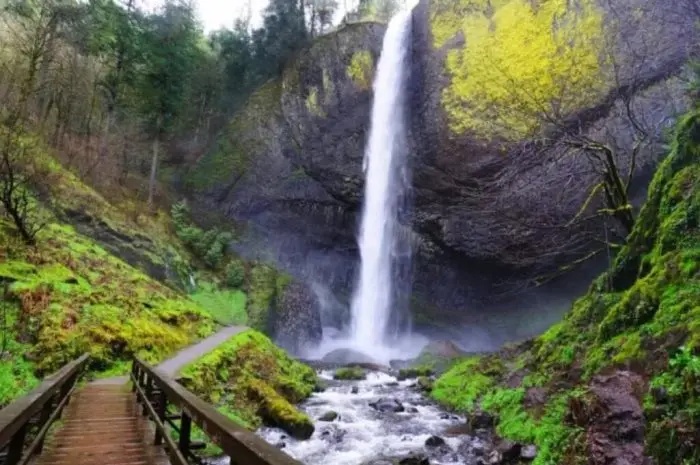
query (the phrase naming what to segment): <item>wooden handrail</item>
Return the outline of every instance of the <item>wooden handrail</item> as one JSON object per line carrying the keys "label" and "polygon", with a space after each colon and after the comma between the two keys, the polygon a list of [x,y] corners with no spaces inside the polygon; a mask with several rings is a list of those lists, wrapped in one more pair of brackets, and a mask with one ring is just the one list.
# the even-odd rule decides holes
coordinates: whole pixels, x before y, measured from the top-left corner
{"label": "wooden handrail", "polygon": [[[158,407],[159,421],[165,421],[166,413],[166,403],[177,406],[181,411],[181,420],[179,449],[183,455],[188,455],[190,423],[194,423],[201,428],[203,432],[229,456],[232,464],[259,465],[303,465],[277,448],[271,445],[255,434],[238,425],[215,409],[211,404],[205,402],[168,376],[135,357],[131,376],[135,384],[134,389],[142,390],[147,394],[157,392],[161,403]],[[156,443],[159,440],[157,432]]]}
{"label": "wooden handrail", "polygon": [[[26,462],[31,455],[41,451],[44,437],[51,424],[60,415],[60,411],[66,404],[76,382],[83,372],[89,358],[89,354],[85,354],[69,363],[56,372],[45,378],[39,386],[26,395],[16,400],[0,411],[0,450],[8,448],[6,463],[10,465],[15,465],[21,461]],[[29,449],[25,451],[24,443],[29,428],[30,422],[37,414],[41,414],[37,424],[38,432]]]}

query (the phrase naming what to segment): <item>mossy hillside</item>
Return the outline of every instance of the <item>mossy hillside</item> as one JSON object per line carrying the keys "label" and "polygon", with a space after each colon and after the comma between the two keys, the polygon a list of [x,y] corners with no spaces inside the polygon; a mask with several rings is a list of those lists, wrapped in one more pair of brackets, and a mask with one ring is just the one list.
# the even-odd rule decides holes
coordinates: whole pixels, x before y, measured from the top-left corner
{"label": "mossy hillside", "polygon": [[185,282],[190,271],[191,256],[183,245],[173,234],[170,215],[165,210],[149,208],[130,189],[112,187],[110,200],[82,181],[75,174],[60,163],[49,148],[36,139],[34,158],[47,173],[47,182],[50,192],[50,203],[45,206],[54,213],[59,221],[74,225],[79,232],[92,238],[108,251],[156,279],[162,280],[175,287],[185,288]]}
{"label": "mossy hillside", "polygon": [[[576,302],[565,319],[538,338],[495,355],[465,359],[438,379],[432,394],[435,399],[458,410],[471,411],[479,407],[499,416],[498,434],[520,441],[537,443],[540,452],[535,462],[539,465],[574,463],[586,454],[584,432],[568,420],[567,401],[586,395],[588,382],[596,375],[616,368],[636,371],[649,381],[649,390],[663,388],[664,396],[647,395],[644,407],[647,424],[646,451],[661,465],[700,463],[700,446],[696,432],[700,426],[700,236],[700,113],[696,112],[679,121],[671,152],[658,169],[631,235],[609,270],[595,281],[586,295]],[[524,396],[528,388],[541,388],[546,394],[545,404],[525,406]]]}
{"label": "mossy hillside", "polygon": [[[53,371],[86,351],[92,354],[91,369],[98,371],[124,371],[131,355],[136,355],[150,362],[160,361],[178,349],[212,332],[213,324],[209,314],[193,301],[156,281],[112,255],[92,240],[79,234],[70,226],[53,222],[38,234],[37,248],[27,248],[16,240],[8,223],[0,223],[0,281],[4,286],[5,325],[12,336],[9,351],[12,357],[1,361],[2,369],[28,373],[27,363],[31,364],[31,372],[40,376]],[[25,390],[20,388],[5,400],[20,394]]]}
{"label": "mossy hillside", "polygon": [[255,429],[264,423],[278,425],[297,437],[307,437],[313,430],[313,424],[308,417],[293,406],[310,395],[316,384],[316,376],[313,369],[290,358],[288,354],[276,346],[264,335],[254,330],[248,330],[233,337],[227,342],[187,367],[182,372],[182,383],[198,395],[220,408],[226,409],[227,414],[245,427]]}

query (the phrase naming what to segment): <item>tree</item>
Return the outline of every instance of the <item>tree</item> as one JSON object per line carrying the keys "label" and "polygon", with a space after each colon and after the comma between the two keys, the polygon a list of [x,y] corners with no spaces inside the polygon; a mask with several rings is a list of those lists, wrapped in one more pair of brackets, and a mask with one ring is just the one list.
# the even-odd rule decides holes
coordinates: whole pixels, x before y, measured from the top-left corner
{"label": "tree", "polygon": [[308,8],[310,9],[309,20],[309,29],[312,36],[323,34],[326,28],[332,26],[333,22],[333,17],[338,8],[338,4],[337,0],[309,0]]}
{"label": "tree", "polygon": [[164,4],[162,14],[147,18],[145,35],[146,67],[140,82],[140,93],[142,101],[141,110],[152,137],[152,154],[148,193],[148,205],[153,205],[159,158],[160,147],[163,139],[176,124],[184,109],[187,87],[191,82],[198,40],[200,36],[191,3],[169,1]]}

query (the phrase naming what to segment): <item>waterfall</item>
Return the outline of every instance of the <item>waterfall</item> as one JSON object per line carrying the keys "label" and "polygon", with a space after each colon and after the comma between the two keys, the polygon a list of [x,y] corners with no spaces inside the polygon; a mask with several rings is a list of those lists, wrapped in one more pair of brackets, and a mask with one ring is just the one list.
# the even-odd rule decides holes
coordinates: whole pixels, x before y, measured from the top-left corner
{"label": "waterfall", "polygon": [[361,258],[360,278],[352,300],[350,337],[353,347],[367,351],[387,346],[387,341],[398,337],[395,325],[397,308],[395,272],[399,255],[406,262],[406,248],[400,239],[398,218],[402,201],[408,188],[408,179],[406,163],[405,90],[406,85],[408,49],[410,41],[411,12],[400,12],[390,22],[383,41],[383,46],[374,81],[374,96],[371,119],[370,135],[365,154],[364,166],[366,178],[361,228],[358,240]]}

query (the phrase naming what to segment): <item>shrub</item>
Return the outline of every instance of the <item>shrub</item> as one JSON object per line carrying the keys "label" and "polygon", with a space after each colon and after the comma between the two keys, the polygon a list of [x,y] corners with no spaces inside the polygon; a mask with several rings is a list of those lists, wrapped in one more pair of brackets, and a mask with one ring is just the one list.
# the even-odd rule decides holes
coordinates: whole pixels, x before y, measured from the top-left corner
{"label": "shrub", "polygon": [[243,287],[245,279],[245,266],[241,261],[237,260],[233,260],[227,265],[226,272],[226,282],[227,286],[233,289],[238,289]]}

